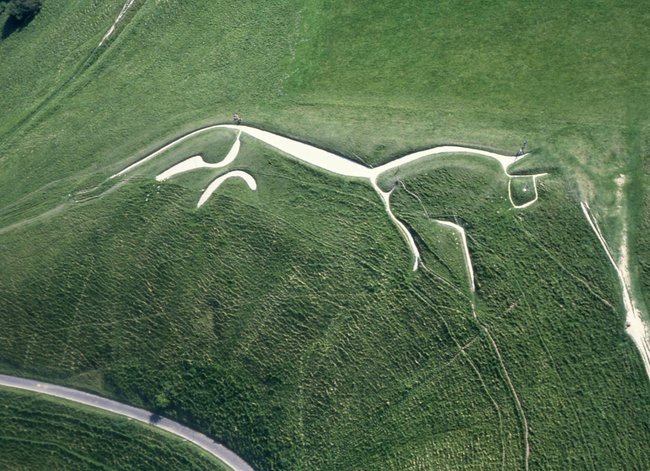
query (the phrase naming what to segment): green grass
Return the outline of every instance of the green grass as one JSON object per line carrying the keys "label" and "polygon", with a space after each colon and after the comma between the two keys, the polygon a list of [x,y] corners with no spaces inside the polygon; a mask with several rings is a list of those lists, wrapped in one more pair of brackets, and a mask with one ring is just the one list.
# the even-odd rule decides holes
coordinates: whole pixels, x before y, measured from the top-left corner
{"label": "green grass", "polygon": [[[21,183],[3,194],[5,204],[58,178],[115,170],[117,164],[164,140],[203,123],[228,120],[234,109],[242,112],[245,120],[300,137],[376,164],[408,150],[438,143],[464,143],[514,151],[525,135],[533,148],[542,149],[592,180],[621,167],[617,161],[626,146],[626,109],[639,109],[647,96],[647,51],[636,39],[650,19],[640,4],[613,2],[596,7],[588,3],[534,6],[506,1],[489,6],[472,3],[463,6],[444,2],[416,8],[408,2],[325,6],[315,2],[265,2],[264,7],[223,2],[144,3],[108,49],[60,92],[54,103],[4,142],[4,179],[19,173]],[[58,30],[66,12],[49,11],[33,25]],[[18,56],[33,42],[16,38],[0,46]],[[33,70],[17,67],[9,82],[29,83]],[[10,96],[30,103],[32,96],[18,90]],[[69,30],[70,40],[81,41],[80,32]],[[97,26],[93,41],[105,31],[103,24]],[[25,109],[9,103],[9,107],[24,116]],[[27,174],[19,169],[37,167],[41,170]],[[641,111],[638,119],[647,122],[647,113]]]}
{"label": "green grass", "polygon": [[92,408],[37,394],[4,388],[0,390],[0,421],[2,428],[0,435],[0,465],[3,469],[28,470],[53,469],[185,469],[228,470],[226,466],[210,455],[196,447],[149,426]]}
{"label": "green grass", "polygon": [[[520,418],[491,344],[480,326],[487,325],[500,347],[531,424],[534,463],[559,469],[599,463],[649,463],[641,444],[646,437],[648,394],[638,356],[624,334],[614,278],[575,201],[565,196],[566,184],[556,176],[532,211],[515,216],[507,199],[507,179],[496,165],[467,158],[468,169],[458,165],[403,179],[408,190],[420,196],[430,217],[459,221],[467,228],[477,276],[479,325],[473,318],[463,258],[456,237],[426,219],[420,203],[400,188],[394,196],[397,213],[416,229],[426,268],[412,275],[408,250],[370,186],[326,176],[277,154],[245,136],[236,167],[251,172],[259,183],[255,193],[239,182],[227,182],[201,210],[192,210],[199,196],[192,180],[158,184],[145,176],[149,166],[118,190],[36,226],[17,229],[4,235],[9,271],[1,276],[3,321],[2,356],[7,370],[17,369],[86,388],[100,388],[127,401],[152,407],[161,391],[171,400],[165,413],[219,438],[259,468],[311,468],[417,469],[420,462],[436,468],[522,466],[523,436]],[[612,436],[622,437],[625,456],[612,455],[605,445]],[[84,371],[101,371],[101,380],[80,377]],[[566,254],[579,244],[583,247],[580,260]],[[38,286],[39,296],[23,297]],[[30,233],[30,248],[21,242]],[[618,426],[610,427],[615,413]]]}
{"label": "green grass", "polygon": [[514,204],[519,206],[533,201],[535,197],[535,189],[537,184],[532,177],[520,177],[516,178],[512,178],[510,182],[509,181],[511,196]]}
{"label": "green grass", "polygon": [[[0,41],[0,48],[2,52],[3,66],[0,70],[0,81],[3,85],[3,92],[0,98],[0,106],[3,110],[3,118],[0,123],[0,132],[4,139],[9,132],[16,129],[26,117],[40,109],[81,72],[88,59],[92,57],[94,48],[99,44],[102,35],[110,27],[120,8],[117,2],[107,2],[75,0],[64,2],[51,2],[43,6],[40,12],[27,27]],[[0,22],[5,23],[6,13],[0,17]]]}
{"label": "green grass", "polygon": [[[3,60],[0,129],[0,369],[77,386],[151,408],[161,392],[171,401],[165,413],[218,439],[259,469],[522,469],[524,423],[506,378],[511,378],[529,424],[532,469],[649,468],[650,391],[637,351],[626,336],[617,279],[578,207],[587,198],[602,219],[608,240],[616,239],[615,176],[640,169],[648,126],[648,45],[641,40],[650,25],[650,13],[639,2],[579,2],[532,5],[522,2],[279,2],[138,2],[108,47],[92,52],[123,3],[80,1],[49,5],[27,28],[0,42]],[[520,212],[510,208],[506,178],[496,163],[465,156],[430,159],[385,176],[382,186],[403,182],[393,195],[396,214],[413,229],[426,267],[412,274],[410,252],[369,185],[336,178],[297,164],[244,135],[236,167],[255,176],[259,189],[253,193],[240,181],[227,181],[202,209],[194,209],[202,188],[221,171],[196,171],[159,185],[152,178],[177,161],[201,152],[212,163],[223,158],[234,140],[233,132],[213,131],[178,146],[119,181],[106,178],[164,143],[202,125],[228,121],[235,110],[249,123],[301,139],[373,166],[410,151],[442,144],[461,144],[514,154],[525,136],[534,154],[515,165],[517,174],[551,172],[539,182],[540,201]],[[647,195],[638,173],[625,198],[629,202],[641,293],[647,290]],[[466,228],[478,290],[471,296],[457,237],[430,219],[455,221]],[[490,339],[496,341],[507,376]]]}
{"label": "green grass", "polygon": [[646,131],[634,143],[633,152],[641,158],[637,160],[631,160],[628,182],[628,197],[626,202],[627,216],[628,220],[633,222],[628,227],[629,245],[631,260],[637,260],[637,264],[631,263],[631,274],[633,282],[633,289],[636,295],[636,300],[648,320],[650,311],[646,308],[650,305],[650,190],[650,149]]}
{"label": "green grass", "polygon": [[[421,205],[425,205],[431,218],[462,214],[463,224],[468,231],[469,246],[477,278],[477,313],[479,321],[492,332],[522,400],[531,428],[531,448],[544,448],[543,456],[533,453],[531,465],[554,468],[616,467],[608,441],[595,443],[596,437],[612,426],[620,427],[627,416],[628,425],[621,427],[617,433],[626,437],[633,428],[642,434],[648,423],[648,409],[643,400],[637,416],[627,399],[612,405],[613,397],[625,397],[626,393],[614,393],[610,388],[615,384],[645,383],[638,355],[622,353],[631,342],[622,331],[623,316],[614,289],[616,281],[605,260],[600,257],[598,245],[590,242],[591,235],[576,203],[564,195],[571,183],[559,174],[551,175],[541,188],[540,201],[524,212],[515,212],[504,203],[493,203],[504,189],[504,183],[491,183],[493,194],[478,201],[467,198],[466,194],[482,176],[452,169],[406,181],[410,189],[418,194],[423,203],[402,191],[393,196],[396,206],[407,221],[421,217]],[[647,466],[650,456],[644,451],[628,459],[642,467]],[[453,191],[440,198],[438,187],[454,187]],[[491,178],[485,174],[482,184],[489,188]],[[570,255],[575,249],[580,251],[580,259]]]}

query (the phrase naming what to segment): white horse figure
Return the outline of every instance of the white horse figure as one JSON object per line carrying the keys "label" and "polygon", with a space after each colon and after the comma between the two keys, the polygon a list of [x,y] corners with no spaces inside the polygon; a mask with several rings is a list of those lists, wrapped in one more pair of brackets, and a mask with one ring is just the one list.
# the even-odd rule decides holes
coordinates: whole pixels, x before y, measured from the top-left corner
{"label": "white horse figure", "polygon": [[[510,156],[473,148],[457,146],[440,146],[412,153],[375,168],[370,168],[341,156],[305,143],[250,126],[221,124],[204,127],[191,132],[173,141],[132,164],[111,177],[112,178],[125,174],[181,142],[204,132],[221,128],[237,130],[237,139],[223,161],[214,164],[206,163],[200,155],[191,157],[171,167],[156,177],[158,181],[163,181],[181,173],[201,168],[218,168],[225,167],[235,161],[240,149],[240,135],[244,133],[259,140],[300,161],[324,171],[344,177],[367,180],[382,200],[387,214],[403,236],[413,256],[413,271],[417,270],[420,262],[420,253],[411,234],[404,224],[395,217],[390,206],[390,197],[394,188],[389,191],[382,190],[378,184],[379,178],[387,172],[433,155],[455,153],[477,155],[494,159],[499,162],[506,176],[511,179],[515,177],[509,174],[507,170],[516,160],[526,157],[529,153],[518,156]],[[234,177],[243,179],[252,191],[256,189],[256,182],[250,174],[242,171],[232,171],[218,177],[205,189],[196,207],[203,205],[212,194],[225,180]],[[528,206],[537,200],[537,192],[535,187],[535,199],[519,206],[513,202],[509,184],[509,197],[514,208],[522,208]],[[438,221],[451,226],[464,238],[466,234],[461,227],[446,221]],[[465,254],[468,271],[472,273],[469,253],[465,249]],[[546,174],[532,175],[534,185],[537,178]],[[470,275],[472,291],[474,286],[473,277]]]}

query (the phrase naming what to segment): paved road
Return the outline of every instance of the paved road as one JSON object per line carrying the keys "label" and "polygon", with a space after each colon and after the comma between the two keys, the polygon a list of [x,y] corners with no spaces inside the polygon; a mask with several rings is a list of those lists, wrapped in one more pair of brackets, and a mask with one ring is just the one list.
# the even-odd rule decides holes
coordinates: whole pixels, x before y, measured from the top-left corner
{"label": "paved road", "polygon": [[252,467],[232,451],[202,434],[171,420],[164,418],[158,418],[151,412],[114,401],[103,397],[69,388],[22,378],[0,374],[0,386],[3,386],[36,392],[65,399],[125,416],[154,426],[171,433],[195,444],[216,457],[235,471],[253,471]]}

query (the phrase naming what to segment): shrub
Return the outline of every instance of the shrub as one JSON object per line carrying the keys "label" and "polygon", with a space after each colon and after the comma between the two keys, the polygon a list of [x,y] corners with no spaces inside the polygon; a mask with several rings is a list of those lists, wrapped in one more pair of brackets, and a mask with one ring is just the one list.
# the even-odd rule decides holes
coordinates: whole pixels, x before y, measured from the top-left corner
{"label": "shrub", "polygon": [[24,21],[33,18],[40,10],[42,6],[42,0],[11,0],[5,4],[5,10],[8,12],[9,16],[19,21]]}

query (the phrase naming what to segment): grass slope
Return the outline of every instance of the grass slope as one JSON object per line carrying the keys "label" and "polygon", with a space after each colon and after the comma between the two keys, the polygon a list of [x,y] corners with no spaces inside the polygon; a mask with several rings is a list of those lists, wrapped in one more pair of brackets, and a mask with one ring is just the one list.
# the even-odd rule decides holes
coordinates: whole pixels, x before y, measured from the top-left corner
{"label": "grass slope", "polygon": [[[625,336],[617,281],[579,210],[578,200],[588,197],[605,215],[612,211],[615,176],[639,165],[637,149],[647,126],[648,44],[638,41],[649,27],[650,13],[636,1],[531,5],[518,1],[480,2],[279,2],[139,2],[107,47],[93,51],[123,3],[82,0],[46,7],[27,28],[0,42],[1,82],[12,90],[0,98],[5,113],[0,120],[0,362],[2,369],[99,391],[141,406],[167,405],[166,413],[219,439],[259,469],[398,469],[521,468],[524,464],[524,416],[529,424],[530,466],[556,469],[648,467],[649,389],[637,352]],[[202,210],[194,209],[201,188],[216,174],[205,170],[159,185],[151,177],[180,158],[202,152],[214,162],[227,152],[233,134],[215,132],[173,150],[116,185],[105,178],[165,141],[204,124],[225,121],[237,110],[247,122],[304,139],[373,165],[411,150],[444,142],[515,151],[525,135],[536,154],[520,164],[520,171],[555,171],[540,181],[540,201],[522,213],[509,209],[507,181],[495,166],[467,158],[425,165],[398,174],[405,184],[394,195],[397,213],[415,230],[426,268],[411,274],[409,253],[374,192],[365,185],[318,174],[246,138],[236,168],[249,171],[259,182],[255,193],[236,180],[225,183]],[[470,295],[458,240],[428,218],[453,220],[465,226],[477,278],[477,295]],[[643,256],[643,230],[637,229],[637,253]]]}
{"label": "grass slope", "polygon": [[[422,203],[398,189],[395,208],[417,232],[426,268],[414,274],[409,271],[410,255],[375,194],[367,185],[339,180],[294,163],[245,136],[236,168],[251,172],[258,181],[258,192],[250,192],[242,182],[227,182],[202,210],[194,210],[203,181],[192,177],[158,185],[144,175],[164,165],[149,163],[126,186],[49,220],[4,234],[10,270],[0,278],[3,332],[1,356],[6,367],[116,394],[129,402],[155,408],[162,393],[169,402],[166,413],[223,440],[259,468],[384,469],[515,467],[523,466],[524,440],[522,420],[484,325],[498,343],[530,423],[533,463],[558,468],[602,463],[649,463],[641,444],[646,437],[648,395],[638,357],[624,335],[612,275],[566,187],[559,183],[542,192],[542,201],[534,212],[515,216],[507,199],[507,181],[496,165],[468,157],[422,177],[404,176],[405,187],[421,197]],[[468,230],[479,289],[476,299],[480,323],[474,319],[458,241],[422,216],[423,203],[428,213],[447,220],[457,215]],[[602,447],[613,436],[621,437],[622,457]],[[228,149],[222,132],[214,134],[215,148]],[[579,243],[583,247],[581,260],[566,256]],[[566,243],[568,226],[576,228],[572,245]],[[29,232],[30,248],[22,243]],[[618,426],[610,427],[615,413]]]}
{"label": "grass slope", "polygon": [[[625,154],[627,110],[638,110],[637,120],[649,122],[639,98],[647,96],[648,47],[635,41],[650,22],[647,11],[635,2],[609,2],[596,6],[586,2],[534,6],[506,0],[490,6],[472,2],[462,6],[447,1],[416,8],[408,2],[345,5],[304,2],[227,3],[183,2],[145,3],[102,54],[58,94],[56,102],[3,142],[3,187],[8,186],[1,203],[8,203],[60,178],[66,178],[54,193],[63,197],[82,175],[97,172],[107,175],[116,163],[160,141],[202,123],[226,120],[235,109],[242,112],[246,120],[305,138],[376,164],[408,149],[438,143],[467,143],[516,150],[525,135],[533,145],[577,167],[578,176],[601,178],[620,166],[618,156]],[[7,82],[29,83],[33,72],[21,66]],[[14,41],[0,46],[19,57],[31,43]],[[58,30],[65,13],[51,12],[45,27]],[[9,179],[20,176],[22,184],[9,186]],[[10,103],[8,107],[25,116],[24,109]],[[31,95],[12,95],[29,103]],[[79,42],[80,33],[64,31]],[[40,168],[39,172],[24,172],[23,168]]]}
{"label": "grass slope", "polygon": [[163,469],[224,470],[229,469],[216,459],[197,448],[150,427],[87,407],[79,407],[68,402],[5,388],[0,390],[0,422],[2,429],[0,436],[0,465],[3,469],[28,470],[51,469]]}
{"label": "grass slope", "polygon": [[[648,425],[647,386],[638,355],[629,350],[630,341],[621,329],[624,319],[614,289],[615,279],[590,236],[589,228],[582,219],[579,209],[566,195],[570,182],[558,174],[541,184],[541,201],[527,211],[512,210],[507,204],[494,205],[490,200],[502,200],[503,184],[493,185],[497,191],[479,203],[467,197],[481,180],[484,185],[491,185],[488,177],[452,169],[407,180],[410,189],[419,195],[420,202],[402,191],[395,195],[396,208],[409,220],[421,217],[423,203],[432,218],[449,218],[462,213],[462,222],[469,234],[469,246],[477,277],[477,313],[479,322],[492,332],[523,403],[530,426],[532,450],[544,449],[543,454],[533,452],[531,466],[562,468],[616,467],[616,449],[625,448],[629,454],[628,463],[646,467],[650,456],[639,441],[636,445],[613,445],[609,439],[600,440],[614,428],[627,422],[615,435],[629,437],[631,429],[643,436]],[[643,388],[630,390],[631,397],[613,385],[646,384]],[[442,193],[437,189],[445,186],[453,188]],[[578,250],[580,258],[572,255]]]}

